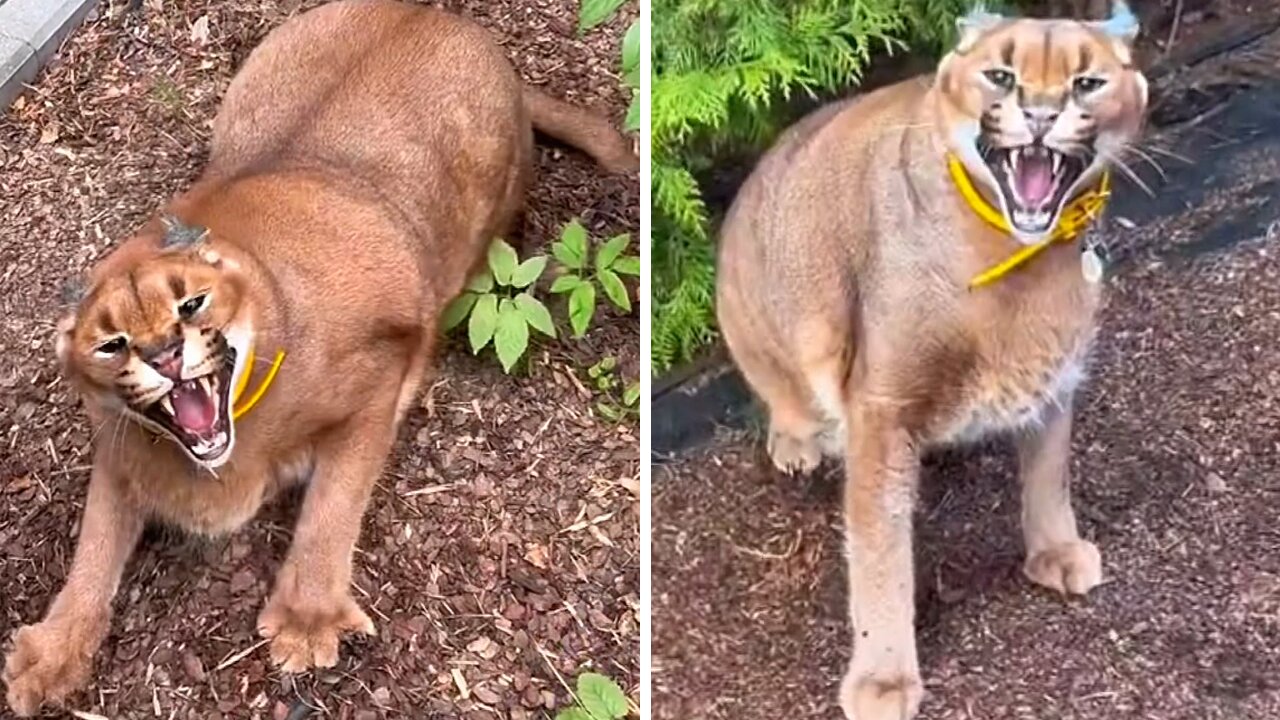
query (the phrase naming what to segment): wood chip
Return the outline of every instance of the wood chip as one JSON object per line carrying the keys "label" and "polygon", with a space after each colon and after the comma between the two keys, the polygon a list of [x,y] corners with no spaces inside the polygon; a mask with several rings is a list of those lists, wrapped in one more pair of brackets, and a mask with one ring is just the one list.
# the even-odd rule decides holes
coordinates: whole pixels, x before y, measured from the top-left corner
{"label": "wood chip", "polygon": [[470,691],[463,675],[459,668],[452,668],[450,672],[455,684],[459,691],[462,700],[470,699]]}

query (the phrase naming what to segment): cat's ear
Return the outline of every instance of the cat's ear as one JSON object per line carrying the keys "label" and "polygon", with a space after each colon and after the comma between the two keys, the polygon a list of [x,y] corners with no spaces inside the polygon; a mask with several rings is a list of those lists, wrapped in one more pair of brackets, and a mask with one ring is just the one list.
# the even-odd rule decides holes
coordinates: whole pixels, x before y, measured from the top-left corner
{"label": "cat's ear", "polygon": [[1110,16],[1104,20],[1096,21],[1089,23],[1092,27],[1113,40],[1127,47],[1131,47],[1139,32],[1140,28],[1139,20],[1124,0],[1114,0]]}
{"label": "cat's ear", "polygon": [[160,218],[165,230],[163,237],[162,246],[167,249],[179,249],[196,247],[206,239],[209,233],[208,229],[197,225],[189,225],[175,216],[166,214]]}
{"label": "cat's ear", "polygon": [[964,53],[971,49],[980,37],[1003,22],[1006,18],[998,14],[989,12],[983,4],[979,3],[972,8],[966,15],[957,18],[956,25],[958,39],[955,51],[959,53]]}
{"label": "cat's ear", "polygon": [[72,334],[76,320],[75,310],[65,312],[56,324],[55,337],[55,348],[56,356],[60,362],[66,363],[71,346]]}
{"label": "cat's ear", "polygon": [[83,278],[79,276],[65,279],[60,291],[61,309],[74,311],[87,294],[87,284]]}

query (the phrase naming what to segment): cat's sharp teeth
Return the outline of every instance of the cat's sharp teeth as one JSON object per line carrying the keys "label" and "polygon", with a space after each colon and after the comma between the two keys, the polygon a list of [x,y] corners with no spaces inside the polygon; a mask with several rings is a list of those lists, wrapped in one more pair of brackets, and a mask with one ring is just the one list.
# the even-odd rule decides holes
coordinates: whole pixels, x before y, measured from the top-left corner
{"label": "cat's sharp teeth", "polygon": [[1016,168],[1019,166],[1022,152],[1022,148],[1015,148],[1011,150],[1010,155],[1013,167]]}
{"label": "cat's sharp teeth", "polygon": [[162,407],[169,415],[173,416],[175,413],[173,405],[171,400],[168,395],[164,395],[160,400]]}
{"label": "cat's sharp teeth", "polygon": [[211,396],[213,395],[212,386],[208,376],[201,376],[198,380],[202,388],[203,388],[207,395]]}
{"label": "cat's sharp teeth", "polygon": [[1052,160],[1052,170],[1053,174],[1057,174],[1061,168],[1062,164],[1062,154],[1055,152],[1051,154]]}

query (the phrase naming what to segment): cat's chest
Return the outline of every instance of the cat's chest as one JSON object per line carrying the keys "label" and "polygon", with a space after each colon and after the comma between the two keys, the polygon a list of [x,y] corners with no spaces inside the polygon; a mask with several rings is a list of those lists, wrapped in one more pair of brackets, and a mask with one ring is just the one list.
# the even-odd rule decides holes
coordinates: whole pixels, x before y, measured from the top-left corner
{"label": "cat's chest", "polygon": [[1037,425],[1050,407],[1067,407],[1076,388],[1085,380],[1089,352],[1096,334],[1091,306],[1088,311],[1064,317],[1057,322],[1033,327],[1015,326],[1005,329],[1000,336],[986,338],[980,343],[972,367],[955,396],[958,401],[935,427],[934,439],[943,444],[971,442],[994,433],[1020,430]]}
{"label": "cat's chest", "polygon": [[149,514],[191,532],[209,535],[221,535],[235,530],[251,519],[265,502],[283,488],[309,479],[313,467],[310,452],[296,452],[272,458],[256,457],[249,447],[237,447],[227,464],[213,470],[195,466],[165,438],[152,438],[138,444],[131,455],[132,461],[122,470],[132,485],[136,497]]}

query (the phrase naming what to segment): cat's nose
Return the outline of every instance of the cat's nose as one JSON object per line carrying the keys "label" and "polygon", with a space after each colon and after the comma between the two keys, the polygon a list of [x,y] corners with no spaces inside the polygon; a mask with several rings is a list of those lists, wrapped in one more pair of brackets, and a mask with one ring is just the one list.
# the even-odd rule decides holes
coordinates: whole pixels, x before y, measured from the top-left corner
{"label": "cat's nose", "polygon": [[1022,109],[1029,129],[1036,139],[1041,139],[1050,131],[1061,113],[1057,109],[1049,107],[1031,107]]}
{"label": "cat's nose", "polygon": [[172,380],[180,380],[181,376],[183,356],[183,339],[177,338],[158,348],[149,349],[143,353],[143,359],[159,373]]}

